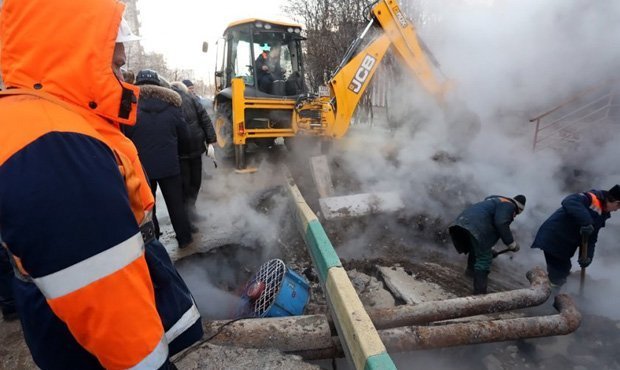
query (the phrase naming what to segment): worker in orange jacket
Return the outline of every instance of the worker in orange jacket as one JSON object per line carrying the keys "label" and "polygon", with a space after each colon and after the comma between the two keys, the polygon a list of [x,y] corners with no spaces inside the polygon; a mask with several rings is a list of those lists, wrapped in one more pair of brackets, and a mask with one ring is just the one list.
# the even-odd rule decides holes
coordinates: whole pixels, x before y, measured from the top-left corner
{"label": "worker in orange jacket", "polygon": [[0,67],[7,90],[0,93],[0,226],[6,247],[16,268],[15,298],[26,341],[36,364],[42,369],[84,369],[169,368],[169,357],[202,337],[201,319],[189,290],[174,268],[163,246],[154,239],[153,225],[149,217],[154,201],[134,145],[119,131],[119,123],[134,125],[139,88],[122,82],[120,67],[125,63],[124,42],[133,38],[127,24],[121,20],[125,5],[117,0],[5,0],[0,13]]}

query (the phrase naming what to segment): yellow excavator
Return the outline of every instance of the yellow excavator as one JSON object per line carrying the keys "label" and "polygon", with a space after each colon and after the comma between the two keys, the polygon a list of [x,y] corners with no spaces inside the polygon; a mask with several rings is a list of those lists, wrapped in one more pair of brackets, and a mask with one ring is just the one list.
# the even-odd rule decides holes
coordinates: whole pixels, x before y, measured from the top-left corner
{"label": "yellow excavator", "polygon": [[448,84],[439,80],[416,34],[414,27],[401,10],[396,0],[380,0],[371,5],[369,24],[349,48],[341,63],[333,73],[326,86],[322,86],[317,93],[309,93],[304,81],[304,68],[302,50],[302,26],[292,23],[274,22],[262,19],[247,19],[230,24],[217,44],[215,81],[216,89],[214,104],[216,113],[215,126],[219,147],[229,156],[234,155],[236,168],[241,171],[246,168],[245,157],[246,145],[252,142],[260,146],[271,146],[275,138],[289,139],[300,136],[310,136],[328,139],[339,138],[346,134],[355,111],[374,74],[390,47],[395,56],[429,93],[441,103]]}

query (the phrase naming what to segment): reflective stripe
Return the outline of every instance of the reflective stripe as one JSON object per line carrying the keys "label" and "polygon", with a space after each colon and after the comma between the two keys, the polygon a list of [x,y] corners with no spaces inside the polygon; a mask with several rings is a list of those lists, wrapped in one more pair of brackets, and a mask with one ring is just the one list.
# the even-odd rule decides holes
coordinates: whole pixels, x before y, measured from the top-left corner
{"label": "reflective stripe", "polygon": [[164,363],[168,357],[168,347],[167,343],[164,339],[163,336],[155,349],[139,363],[130,369],[142,370],[143,369],[148,370],[157,369],[161,367]]}
{"label": "reflective stripe", "polygon": [[40,278],[33,279],[35,283],[47,299],[55,299],[71,293],[115,272],[121,269],[137,259],[144,253],[144,246],[141,233],[138,233],[118,245],[64,269]]}
{"label": "reflective stripe", "polygon": [[185,312],[181,318],[164,334],[169,344],[171,342],[184,332],[196,322],[200,318],[200,314],[194,302],[189,310]]}
{"label": "reflective stripe", "polygon": [[600,200],[597,197],[594,193],[590,192],[586,193],[589,194],[591,199],[591,202],[590,209],[597,213],[599,215],[603,214],[602,213],[602,208]]}

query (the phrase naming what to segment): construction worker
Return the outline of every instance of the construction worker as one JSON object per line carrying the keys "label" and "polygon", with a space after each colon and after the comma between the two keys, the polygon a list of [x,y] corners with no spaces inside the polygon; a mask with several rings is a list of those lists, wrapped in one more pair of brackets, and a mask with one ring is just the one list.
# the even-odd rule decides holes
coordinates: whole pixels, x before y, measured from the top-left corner
{"label": "construction worker", "polygon": [[557,290],[566,283],[566,279],[570,272],[572,266],[571,259],[583,242],[587,240],[587,257],[583,260],[579,255],[578,260],[579,265],[584,268],[590,265],[594,255],[594,251],[600,229],[604,227],[606,220],[610,218],[610,213],[620,209],[620,185],[615,185],[609,191],[595,190],[572,194],[563,199],[561,206],[540,227],[531,248],[538,248],[542,250],[546,259],[548,276],[553,288]]}
{"label": "construction worker", "polygon": [[4,243],[16,268],[15,299],[26,342],[37,366],[43,369],[85,369],[168,368],[170,356],[199,339],[202,334],[200,318],[190,293],[174,268],[163,246],[154,239],[154,227],[148,216],[154,202],[135,147],[120,131],[119,123],[134,125],[139,88],[123,82],[120,68],[125,63],[124,42],[135,39],[122,17],[125,5],[119,0],[28,0],[4,0],[0,14],[0,68],[7,90],[0,93],[0,224]]}
{"label": "construction worker", "polygon": [[[191,225],[183,197],[183,189],[179,156],[182,147],[187,145],[190,139],[189,129],[181,110],[182,101],[180,96],[172,90],[160,86],[160,80],[156,70],[142,69],[137,74],[135,84],[141,87],[141,92],[136,125],[124,127],[124,133],[135,145],[150,182],[152,192],[154,197],[159,186],[163,196],[177,240],[179,248],[184,248],[192,244],[193,240]],[[159,206],[156,202],[152,215],[157,237],[161,234],[156,212]]]}
{"label": "construction worker", "polygon": [[461,213],[449,228],[449,233],[455,248],[460,253],[468,254],[466,275],[473,278],[473,294],[487,294],[487,288],[488,276],[494,255],[493,247],[500,238],[510,251],[517,252],[520,248],[514,238],[510,229],[510,225],[516,216],[522,212],[526,202],[525,195],[518,195],[513,198],[495,195],[487,197],[484,201],[472,205]]}

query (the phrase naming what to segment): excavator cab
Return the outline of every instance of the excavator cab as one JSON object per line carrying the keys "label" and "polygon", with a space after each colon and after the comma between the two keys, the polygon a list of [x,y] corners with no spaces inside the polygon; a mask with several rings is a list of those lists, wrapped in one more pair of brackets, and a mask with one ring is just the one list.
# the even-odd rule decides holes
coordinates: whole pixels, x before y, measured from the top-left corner
{"label": "excavator cab", "polygon": [[[247,96],[295,96],[305,91],[303,80],[302,45],[301,25],[273,22],[257,19],[251,19],[232,23],[225,31],[222,39],[218,42],[217,69],[215,75],[217,94],[232,86],[232,78],[242,78],[245,84]],[[273,84],[261,84],[261,79],[266,81],[265,75],[269,75]],[[257,64],[265,67],[257,69]]]}
{"label": "excavator cab", "polygon": [[[216,117],[215,126],[219,145],[225,154],[234,155],[237,169],[245,169],[245,148],[248,143],[270,146],[276,138],[281,137],[292,143],[298,135],[326,141],[343,137],[349,129],[351,120],[364,94],[383,59],[389,51],[402,66],[409,76],[420,84],[443,107],[447,114],[460,120],[463,110],[445,99],[450,85],[438,74],[430,54],[419,39],[413,25],[402,12],[397,0],[378,0],[373,2],[369,24],[351,45],[340,63],[324,86],[320,86],[317,92],[308,92],[305,85],[301,43],[304,39],[299,25],[255,19],[244,20],[230,24],[218,46],[216,74],[216,95],[215,99]],[[468,133],[477,132],[479,125],[477,117],[473,117],[470,124],[459,124],[451,131],[458,132],[454,137],[457,143]]]}
{"label": "excavator cab", "polygon": [[216,120],[215,125],[219,146],[226,156],[235,156],[237,169],[245,167],[244,158],[246,144],[253,143],[262,146],[271,146],[275,137],[293,137],[297,130],[294,124],[293,113],[295,103],[299,96],[307,92],[304,80],[304,71],[302,55],[302,28],[298,24],[269,21],[262,19],[253,18],[232,23],[227,28],[216,46],[215,99]]}

